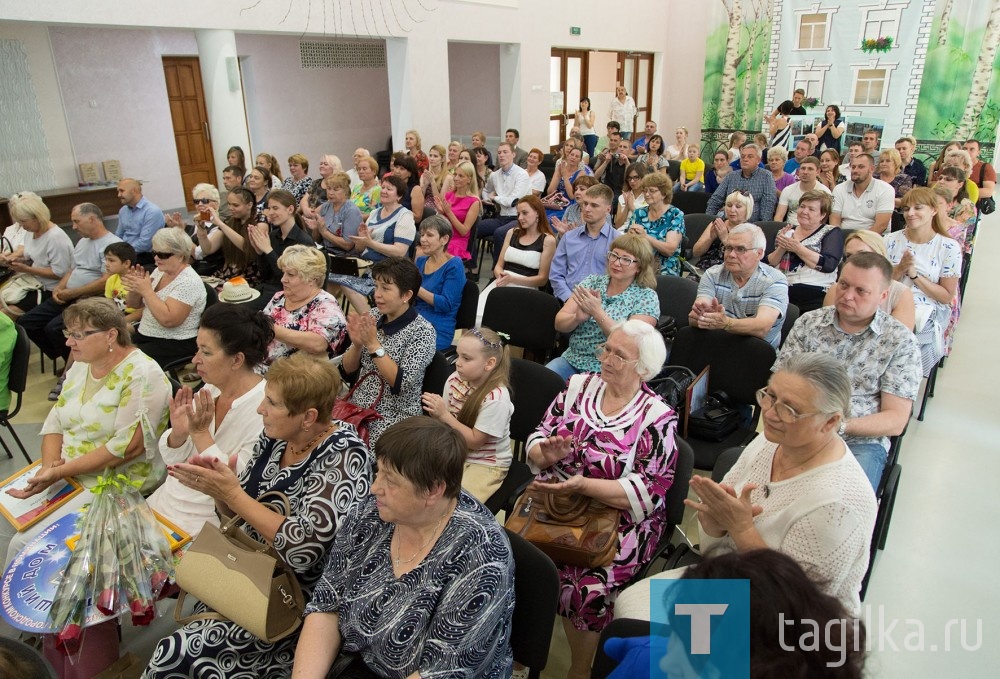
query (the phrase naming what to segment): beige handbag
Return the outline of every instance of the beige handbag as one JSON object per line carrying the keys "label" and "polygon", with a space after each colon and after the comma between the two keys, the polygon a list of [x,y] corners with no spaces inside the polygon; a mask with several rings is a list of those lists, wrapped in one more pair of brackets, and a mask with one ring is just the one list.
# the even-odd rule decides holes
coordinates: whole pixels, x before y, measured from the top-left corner
{"label": "beige handbag", "polygon": [[[176,568],[176,581],[180,591],[175,609],[175,620],[182,624],[201,619],[232,621],[265,642],[272,643],[287,637],[298,629],[305,606],[304,597],[296,576],[271,546],[255,541],[238,527],[245,521],[235,515],[220,528],[207,523],[187,551]],[[180,612],[188,592],[211,608],[211,612],[181,617]],[[290,513],[290,506],[284,494],[272,492],[263,494],[260,499],[268,495],[280,496],[287,517]]]}

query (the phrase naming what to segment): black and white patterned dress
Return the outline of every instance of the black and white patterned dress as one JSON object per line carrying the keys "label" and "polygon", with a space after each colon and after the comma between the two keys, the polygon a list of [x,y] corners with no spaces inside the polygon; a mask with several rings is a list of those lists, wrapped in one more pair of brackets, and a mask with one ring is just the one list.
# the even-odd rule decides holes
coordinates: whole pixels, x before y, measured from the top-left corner
{"label": "black and white patterned dress", "polygon": [[341,373],[347,381],[358,386],[349,400],[357,406],[375,409],[382,417],[369,425],[369,443],[373,446],[385,429],[395,423],[407,418],[423,414],[420,400],[424,375],[436,351],[436,332],[433,326],[412,307],[394,320],[387,322],[384,316],[375,308],[370,312],[377,322],[377,338],[389,357],[396,362],[398,369],[395,384],[387,384],[367,351],[362,348],[360,366],[357,372],[351,374]]}
{"label": "black and white patterned dress", "polygon": [[382,521],[373,495],[347,516],[306,613],[339,613],[343,651],[358,653],[369,669],[378,677],[401,679],[417,671],[421,677],[466,677],[478,679],[506,679],[511,676],[512,654],[509,641],[514,602],[513,559],[506,535],[490,511],[463,491],[453,514],[430,553],[411,571],[396,579],[393,569],[390,546],[396,525]]}
{"label": "black and white patterned dress", "polygon": [[[373,457],[352,426],[341,423],[339,428],[318,445],[303,461],[283,467],[278,465],[287,443],[262,435],[251,459],[240,476],[241,486],[254,498],[272,490],[280,490],[289,498],[292,516],[280,525],[273,543],[275,550],[296,572],[307,601],[321,575],[337,531],[350,510],[369,494],[372,477]],[[159,641],[143,679],[277,679],[291,674],[298,635],[294,634],[274,644],[266,643],[231,621],[197,620]],[[247,523],[242,527],[252,538],[263,542],[264,538]],[[208,608],[199,602],[194,612],[204,612]]]}

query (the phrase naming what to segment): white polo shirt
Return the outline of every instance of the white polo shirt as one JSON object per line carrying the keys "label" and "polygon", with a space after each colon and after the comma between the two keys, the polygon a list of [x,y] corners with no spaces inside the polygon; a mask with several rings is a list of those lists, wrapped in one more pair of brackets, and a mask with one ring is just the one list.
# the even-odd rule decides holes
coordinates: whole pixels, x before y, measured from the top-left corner
{"label": "white polo shirt", "polygon": [[[779,195],[779,205],[784,205],[788,207],[784,218],[785,222],[797,227],[798,223],[797,210],[801,197],[804,192],[800,182],[796,182],[784,188]],[[817,180],[813,189],[830,194],[831,190]]]}
{"label": "white polo shirt", "polygon": [[873,176],[867,188],[859,197],[855,195],[853,182],[847,181],[837,185],[833,191],[833,203],[832,212],[841,214],[841,229],[871,229],[878,214],[890,213],[894,210],[895,190],[887,183]]}

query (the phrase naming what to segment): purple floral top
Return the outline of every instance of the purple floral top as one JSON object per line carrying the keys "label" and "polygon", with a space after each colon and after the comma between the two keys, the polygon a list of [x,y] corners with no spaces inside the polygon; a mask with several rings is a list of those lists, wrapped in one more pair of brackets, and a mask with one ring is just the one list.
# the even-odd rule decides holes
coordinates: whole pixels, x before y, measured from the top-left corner
{"label": "purple floral top", "polygon": [[[324,337],[328,345],[328,354],[331,358],[337,354],[346,334],[346,319],[335,298],[323,289],[307,304],[295,310],[287,310],[284,305],[285,301],[284,292],[278,292],[264,309],[264,313],[272,318],[276,326],[298,331],[313,332]],[[276,360],[294,353],[298,350],[276,339],[268,347],[267,365],[271,365]]]}

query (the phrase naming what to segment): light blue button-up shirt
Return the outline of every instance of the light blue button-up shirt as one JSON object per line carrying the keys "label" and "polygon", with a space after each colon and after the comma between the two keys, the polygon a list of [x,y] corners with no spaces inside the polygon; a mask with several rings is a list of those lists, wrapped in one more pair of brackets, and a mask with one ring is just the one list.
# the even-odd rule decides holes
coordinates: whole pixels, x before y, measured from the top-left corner
{"label": "light blue button-up shirt", "polygon": [[132,245],[138,253],[149,253],[152,249],[152,238],[156,231],[163,227],[165,223],[164,217],[160,208],[143,197],[134,207],[124,206],[119,210],[119,224],[116,234],[119,238]]}

